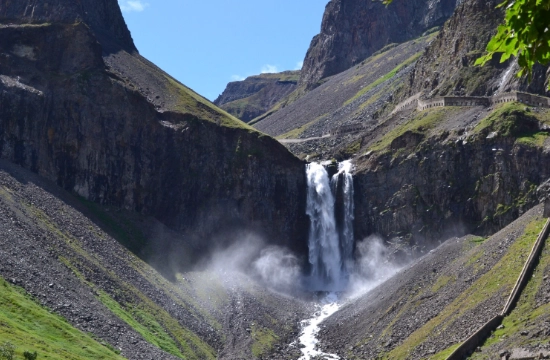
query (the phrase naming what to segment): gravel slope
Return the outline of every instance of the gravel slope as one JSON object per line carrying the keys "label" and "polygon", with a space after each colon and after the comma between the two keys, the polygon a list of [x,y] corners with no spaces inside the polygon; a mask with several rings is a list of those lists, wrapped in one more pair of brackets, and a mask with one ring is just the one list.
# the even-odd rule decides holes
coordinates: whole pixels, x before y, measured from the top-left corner
{"label": "gravel slope", "polygon": [[122,355],[130,359],[205,359],[209,358],[232,359],[267,358],[297,334],[299,323],[310,311],[307,303],[268,291],[244,275],[218,273],[207,271],[178,274],[170,282],[130,252],[90,219],[89,209],[78,199],[32,173],[7,162],[0,161],[0,234],[0,276],[14,284],[22,287],[43,305],[67,319],[71,324],[120,350]]}
{"label": "gravel slope", "polygon": [[[469,236],[451,239],[399,273],[394,277],[365,296],[350,302],[325,322],[320,338],[324,351],[337,353],[347,359],[371,359],[381,357],[392,359],[424,359],[441,352],[466,339],[470,333],[500,312],[519,273],[534,241],[542,225],[542,206],[537,206],[510,225],[486,240]],[[531,234],[524,236],[524,232]]]}

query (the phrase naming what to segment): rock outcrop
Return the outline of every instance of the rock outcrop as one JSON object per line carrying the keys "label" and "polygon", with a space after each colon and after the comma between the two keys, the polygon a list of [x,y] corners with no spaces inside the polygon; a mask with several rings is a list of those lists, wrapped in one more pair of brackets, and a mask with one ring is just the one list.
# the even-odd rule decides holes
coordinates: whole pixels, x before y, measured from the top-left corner
{"label": "rock outcrop", "polygon": [[451,16],[456,5],[456,0],[441,0],[417,1],[397,0],[387,7],[378,1],[346,0],[331,0],[326,8],[322,23],[321,33],[314,37],[305,58],[300,83],[311,89],[318,85],[319,80],[343,71],[360,62],[375,52],[392,43],[400,43],[419,36],[428,29],[441,25]]}
{"label": "rock outcrop", "polygon": [[535,66],[533,80],[530,84],[526,78],[518,79],[515,75],[518,69],[517,62],[510,60],[501,64],[499,56],[495,56],[491,62],[482,67],[474,66],[475,61],[483,54],[490,39],[496,32],[497,27],[504,19],[504,10],[496,6],[501,2],[497,0],[486,1],[476,0],[466,0],[457,6],[456,11],[442,29],[438,36],[417,63],[410,80],[408,96],[423,91],[428,98],[437,95],[471,95],[488,96],[512,90],[519,90],[544,95],[548,95],[545,85],[546,75],[548,67]]}
{"label": "rock outcrop", "polygon": [[62,0],[25,6],[20,1],[0,0],[0,156],[26,168],[91,201],[114,205],[155,217],[165,224],[186,234],[182,241],[198,249],[209,249],[211,235],[224,229],[255,229],[273,241],[304,252],[307,227],[305,216],[305,172],[302,163],[273,139],[261,134],[220,110],[137,54],[115,0],[70,2]]}
{"label": "rock outcrop", "polygon": [[247,123],[255,118],[264,114],[285,97],[294,91],[297,87],[297,83],[299,79],[300,71],[286,71],[281,73],[263,74],[249,77],[242,81],[237,81],[229,83],[224,91],[213,103],[238,118]]}
{"label": "rock outcrop", "polygon": [[59,1],[46,2],[39,0],[14,1],[4,0],[0,3],[0,17],[2,23],[25,24],[56,23],[73,24],[81,21],[91,28],[94,35],[101,43],[104,50],[114,50],[121,48],[130,52],[137,52],[129,31],[122,16],[120,8],[116,1],[108,0],[86,1]]}

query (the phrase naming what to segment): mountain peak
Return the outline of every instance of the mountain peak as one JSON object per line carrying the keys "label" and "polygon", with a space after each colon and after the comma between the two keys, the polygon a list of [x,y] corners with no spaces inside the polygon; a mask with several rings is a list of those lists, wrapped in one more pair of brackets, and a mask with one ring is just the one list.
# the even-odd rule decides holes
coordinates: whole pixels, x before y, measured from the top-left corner
{"label": "mountain peak", "polygon": [[345,71],[391,43],[401,43],[417,37],[431,28],[442,25],[452,14],[456,6],[457,0],[433,0],[427,1],[409,0],[405,1],[401,0],[395,1],[387,7],[378,1],[348,0],[332,0],[327,4],[323,19],[320,33],[314,37],[305,58],[300,80],[300,84],[306,84],[310,89],[315,87],[321,79]]}
{"label": "mountain peak", "polygon": [[0,22],[29,23],[42,23],[46,22],[69,23],[82,22],[88,25],[102,45],[103,49],[107,52],[121,48],[130,52],[138,52],[123,17],[117,0],[54,0],[46,2],[39,0],[20,0],[16,1],[0,0]]}

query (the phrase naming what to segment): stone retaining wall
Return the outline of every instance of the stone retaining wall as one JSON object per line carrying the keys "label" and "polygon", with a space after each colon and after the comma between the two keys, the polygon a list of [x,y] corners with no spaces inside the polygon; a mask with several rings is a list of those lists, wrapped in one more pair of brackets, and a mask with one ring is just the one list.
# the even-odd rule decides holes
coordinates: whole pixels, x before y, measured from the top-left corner
{"label": "stone retaining wall", "polygon": [[483,106],[487,107],[496,104],[516,101],[528,105],[536,107],[550,107],[550,98],[527,93],[517,92],[511,92],[490,97],[456,96],[437,97],[432,99],[424,100],[419,99],[419,95],[418,93],[397,105],[392,114],[403,110],[415,108],[420,111],[436,107],[455,106]]}

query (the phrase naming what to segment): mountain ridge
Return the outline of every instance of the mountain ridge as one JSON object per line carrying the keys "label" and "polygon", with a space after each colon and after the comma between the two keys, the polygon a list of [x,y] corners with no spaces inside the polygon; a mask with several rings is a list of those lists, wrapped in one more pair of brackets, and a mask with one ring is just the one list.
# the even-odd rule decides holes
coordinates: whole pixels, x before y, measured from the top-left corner
{"label": "mountain ridge", "polygon": [[395,1],[387,7],[379,1],[364,2],[359,0],[332,0],[327,4],[323,18],[320,34],[316,35],[311,42],[304,61],[300,83],[311,89],[317,86],[320,80],[348,69],[362,61],[375,52],[392,43],[401,43],[419,36],[424,32],[433,27],[442,25],[452,14],[456,5],[456,0],[406,1]]}
{"label": "mountain ridge", "polygon": [[299,71],[286,71],[279,73],[270,73],[257,75],[248,77],[244,80],[229,83],[224,91],[213,103],[217,105],[236,117],[247,123],[256,118],[263,115],[282,99],[294,91],[297,87],[297,83],[299,79]]}

